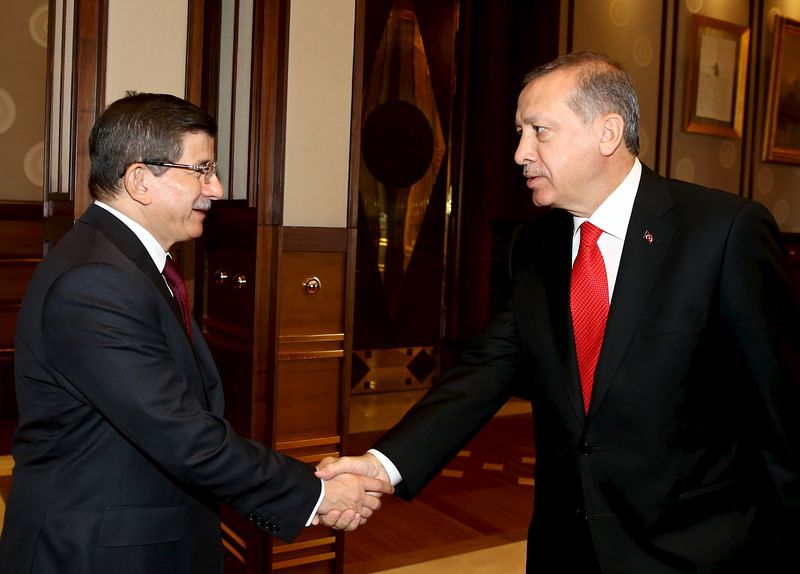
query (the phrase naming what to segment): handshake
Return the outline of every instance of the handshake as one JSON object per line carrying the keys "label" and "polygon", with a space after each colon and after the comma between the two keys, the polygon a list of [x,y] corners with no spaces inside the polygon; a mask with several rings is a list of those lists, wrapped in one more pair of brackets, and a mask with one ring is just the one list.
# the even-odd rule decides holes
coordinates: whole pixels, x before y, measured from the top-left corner
{"label": "handshake", "polygon": [[325,481],[325,495],[312,522],[315,525],[321,524],[338,530],[353,531],[365,522],[381,505],[380,497],[385,493],[390,494],[394,491],[389,476],[377,457],[369,452],[361,456],[336,458],[328,456],[317,465],[316,476]]}

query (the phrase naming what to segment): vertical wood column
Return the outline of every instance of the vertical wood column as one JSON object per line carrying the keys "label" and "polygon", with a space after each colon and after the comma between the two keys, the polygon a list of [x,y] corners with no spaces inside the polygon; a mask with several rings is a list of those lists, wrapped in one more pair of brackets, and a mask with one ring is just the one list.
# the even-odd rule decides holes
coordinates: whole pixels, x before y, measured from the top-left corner
{"label": "vertical wood column", "polygon": [[[288,227],[280,230],[277,284],[277,359],[274,392],[273,437],[275,449],[313,465],[326,456],[341,454],[343,434],[346,430],[346,385],[351,345],[352,287],[354,233],[345,229]],[[302,572],[330,572],[341,570],[343,557],[337,550],[337,537],[329,528],[310,528],[290,545],[275,541],[272,548],[272,570],[302,568]]]}
{"label": "vertical wood column", "polygon": [[[349,98],[351,78],[337,68],[339,98],[347,108],[319,110],[319,96],[312,98],[315,110],[308,110],[301,92],[331,94],[332,85],[325,77],[330,65],[308,53],[332,51],[326,39],[315,32],[320,26],[340,42],[354,34],[353,26],[328,13],[351,0],[316,6],[305,0],[270,0],[253,3],[252,19],[251,72],[249,82],[238,76],[232,79],[216,71],[214,50],[219,50],[220,22],[242,18],[244,1],[206,5],[203,31],[204,75],[201,101],[220,116],[219,156],[225,172],[237,166],[239,177],[222,175],[229,194],[210,211],[203,239],[198,243],[195,308],[225,384],[226,414],[237,432],[312,465],[328,455],[339,455],[346,430],[347,378],[350,368],[355,239],[355,228],[348,227],[350,150]],[[325,527],[309,527],[290,545],[269,536],[226,507],[223,511],[223,541],[226,551],[226,572],[252,574],[266,572],[342,572],[342,536]],[[240,42],[218,57],[232,68],[243,56]],[[344,158],[343,177],[333,178],[326,167],[331,158]],[[327,151],[324,158],[297,149],[311,142]],[[241,89],[249,90],[249,109],[233,106]],[[309,185],[296,176],[316,171],[324,172]],[[326,122],[344,126],[345,133],[329,132]],[[249,132],[242,134],[242,121],[241,113],[249,117]],[[351,54],[338,62],[340,67],[352,66]],[[321,73],[308,72],[308,65],[322,67]],[[298,199],[297,194],[310,194],[314,200]],[[232,93],[224,83],[234,81]]]}

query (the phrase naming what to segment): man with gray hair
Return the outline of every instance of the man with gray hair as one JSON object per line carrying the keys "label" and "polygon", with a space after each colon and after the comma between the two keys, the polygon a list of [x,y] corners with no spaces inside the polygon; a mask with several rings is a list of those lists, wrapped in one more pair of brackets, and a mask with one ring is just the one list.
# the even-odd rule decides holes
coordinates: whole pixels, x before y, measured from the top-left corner
{"label": "man with gray hair", "polygon": [[472,344],[459,363],[364,456],[324,460],[317,475],[328,479],[339,472],[358,472],[392,481],[401,497],[414,497],[520,387],[531,397],[536,455],[534,512],[528,535],[528,573],[673,574],[695,572],[740,573],[797,571],[795,548],[800,536],[800,315],[787,278],[787,260],[774,219],[761,204],[727,193],[661,177],[638,161],[638,99],[628,72],[605,56],[584,51],[563,56],[529,74],[518,100],[516,125],[520,140],[514,159],[522,168],[535,205],[553,208],[540,221],[517,231],[511,254],[512,294],[507,306]]}

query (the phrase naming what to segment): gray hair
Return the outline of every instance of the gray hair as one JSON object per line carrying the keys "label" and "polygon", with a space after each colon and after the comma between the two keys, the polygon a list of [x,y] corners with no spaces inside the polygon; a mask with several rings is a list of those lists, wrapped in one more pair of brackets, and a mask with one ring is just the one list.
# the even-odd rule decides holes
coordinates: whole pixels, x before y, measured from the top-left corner
{"label": "gray hair", "polygon": [[567,100],[567,104],[587,125],[603,113],[617,113],[623,118],[624,124],[623,138],[626,148],[634,155],[639,156],[639,108],[638,97],[631,76],[621,65],[604,55],[588,51],[582,51],[563,55],[548,63],[538,67],[524,77],[523,86],[554,71],[578,69],[576,88]]}
{"label": "gray hair", "polygon": [[[89,180],[89,190],[94,199],[112,199],[120,192],[119,183],[129,165],[136,162],[153,161],[177,162],[183,153],[183,138],[189,133],[204,133],[214,137],[218,131],[215,120],[206,112],[185,100],[172,95],[143,93],[129,95],[112,103],[97,120],[90,133],[89,142],[91,169]],[[158,176],[164,168],[151,168]]]}

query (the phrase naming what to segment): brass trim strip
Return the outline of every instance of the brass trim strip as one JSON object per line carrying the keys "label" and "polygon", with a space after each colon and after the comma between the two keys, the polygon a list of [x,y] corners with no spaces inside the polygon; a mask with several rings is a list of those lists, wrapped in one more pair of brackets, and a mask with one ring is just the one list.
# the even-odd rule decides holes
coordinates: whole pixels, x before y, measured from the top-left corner
{"label": "brass trim strip", "polygon": [[331,560],[334,560],[336,556],[335,552],[327,552],[329,553],[320,554],[306,557],[274,562],[272,566],[272,570],[277,570],[320,562]]}
{"label": "brass trim strip", "polygon": [[279,352],[278,356],[278,360],[302,360],[317,359],[340,358],[344,357],[344,351],[340,349],[338,350],[315,351],[297,352],[287,353]]}
{"label": "brass trim strip", "polygon": [[289,344],[311,342],[344,341],[344,333],[324,333],[322,334],[290,335],[280,335],[279,340],[282,344],[284,343]]}
{"label": "brass trim strip", "polygon": [[238,544],[244,549],[248,548],[247,547],[246,542],[240,537],[223,522],[221,525],[223,531]]}
{"label": "brass trim strip", "polygon": [[325,537],[327,538],[314,539],[296,543],[284,544],[277,546],[273,546],[273,554],[279,554],[297,550],[302,550],[314,547],[321,546],[328,544],[332,544],[336,542],[335,536]]}
{"label": "brass trim strip", "polygon": [[341,436],[336,435],[334,436],[288,441],[276,442],[275,447],[276,450],[292,450],[320,446],[335,445],[341,443]]}
{"label": "brass trim strip", "polygon": [[6,267],[28,267],[28,266],[32,268],[42,261],[41,257],[37,258],[25,257],[11,257],[0,260],[0,266]]}
{"label": "brass trim strip", "polygon": [[227,540],[223,538],[222,541],[224,547],[235,557],[242,563],[244,564],[245,560],[242,554],[238,552],[235,548],[233,548]]}
{"label": "brass trim strip", "polygon": [[301,456],[295,456],[293,457],[302,462],[309,463],[313,463],[319,461],[328,456],[337,457],[337,458],[341,455],[337,450],[332,452],[320,453]]}

